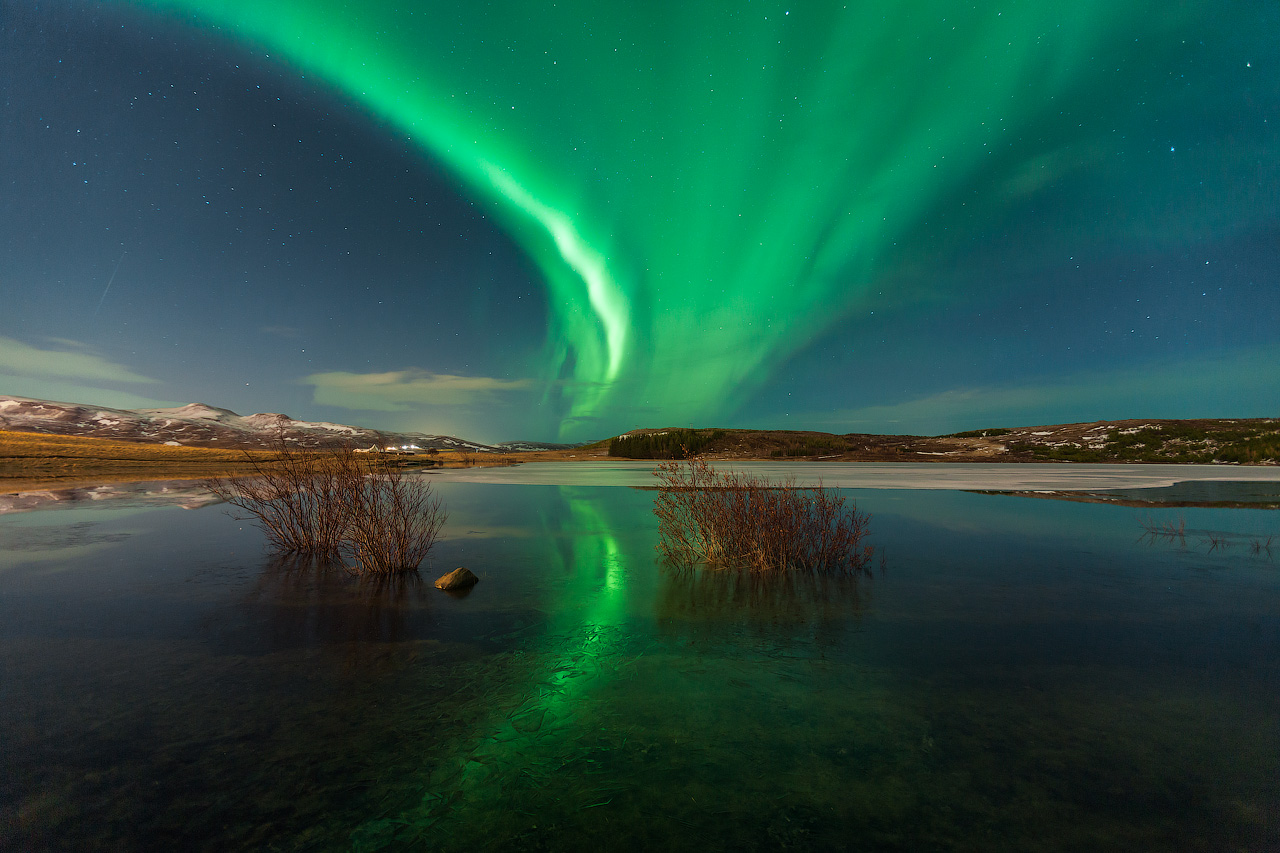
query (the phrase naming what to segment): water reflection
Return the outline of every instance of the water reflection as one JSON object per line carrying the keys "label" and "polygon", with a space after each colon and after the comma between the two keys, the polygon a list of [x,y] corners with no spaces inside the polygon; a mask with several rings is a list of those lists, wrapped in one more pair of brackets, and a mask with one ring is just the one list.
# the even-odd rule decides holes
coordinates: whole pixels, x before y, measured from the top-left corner
{"label": "water reflection", "polygon": [[[622,489],[602,500],[601,492],[574,487],[552,487],[543,492],[535,508],[540,535],[530,540],[539,578],[506,576],[507,582],[538,583],[539,605],[548,616],[538,632],[523,635],[517,647],[493,657],[506,659],[502,681],[494,684],[469,722],[469,733],[431,755],[422,769],[422,791],[418,804],[393,819],[369,820],[351,835],[357,845],[373,849],[385,845],[420,843],[428,827],[432,839],[449,838],[448,850],[490,847],[495,837],[516,835],[516,825],[527,829],[527,815],[540,807],[546,786],[565,784],[564,767],[600,767],[601,755],[624,748],[628,732],[613,719],[601,719],[602,696],[617,681],[634,677],[637,639],[630,623],[634,575],[653,571],[654,547],[648,534],[635,538],[636,495]],[[578,809],[607,800],[612,789],[595,777],[571,784],[560,793]]]}
{"label": "water reflection", "polygon": [[[152,849],[193,846],[209,849],[845,849],[853,838],[879,849],[1189,849],[1275,849],[1278,672],[1277,571],[1236,544],[1225,552],[1136,545],[1135,513],[1114,507],[939,492],[866,495],[877,537],[894,555],[893,572],[854,580],[659,567],[649,492],[552,486],[498,487],[446,483],[454,531],[420,575],[369,580],[305,561],[263,561],[256,532],[216,512],[153,511],[102,559],[63,549],[56,572],[0,572],[0,730],[0,849]],[[1187,530],[1231,530],[1266,541],[1273,517],[1257,511],[1190,509]],[[432,578],[464,564],[484,579],[464,601],[432,589]],[[88,531],[74,512],[50,516],[69,539],[127,531],[115,522]],[[29,515],[3,520],[12,534],[36,521]]]}
{"label": "water reflection", "polygon": [[356,575],[340,563],[296,555],[271,558],[241,602],[240,610],[249,630],[224,638],[223,643],[246,653],[262,655],[290,649],[317,647],[342,647],[346,653],[366,657],[381,651],[375,647],[421,639],[432,624],[428,598],[433,590],[417,571],[392,575]]}
{"label": "water reflection", "polygon": [[109,504],[114,507],[152,507],[176,505],[188,509],[194,509],[221,502],[197,481],[182,480],[174,481],[119,482],[25,490],[0,493],[0,515],[54,509],[76,509],[91,504]]}
{"label": "water reflection", "polygon": [[664,566],[656,607],[659,629],[666,635],[693,634],[724,637],[727,629],[786,645],[801,640],[832,644],[858,629],[861,615],[869,597],[870,581],[853,577],[790,573],[766,573],[705,567]]}
{"label": "water reflection", "polygon": [[53,552],[121,542],[129,538],[130,534],[122,531],[103,532],[98,529],[100,525],[85,520],[67,525],[11,526],[0,528],[0,551],[11,552]]}

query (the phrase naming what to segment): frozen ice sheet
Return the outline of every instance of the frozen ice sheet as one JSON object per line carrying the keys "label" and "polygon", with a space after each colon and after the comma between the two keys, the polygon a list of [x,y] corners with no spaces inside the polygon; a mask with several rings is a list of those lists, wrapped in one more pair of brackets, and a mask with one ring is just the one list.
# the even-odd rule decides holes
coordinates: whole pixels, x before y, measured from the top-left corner
{"label": "frozen ice sheet", "polygon": [[[1010,490],[1085,490],[1164,487],[1186,481],[1280,482],[1280,466],[1104,464],[1057,463],[821,463],[745,462],[714,464],[718,469],[748,471],[776,481],[793,476],[797,484],[873,489]],[[653,461],[568,462],[537,462],[505,467],[433,470],[426,475],[441,481],[504,484],[591,486],[653,486]]]}

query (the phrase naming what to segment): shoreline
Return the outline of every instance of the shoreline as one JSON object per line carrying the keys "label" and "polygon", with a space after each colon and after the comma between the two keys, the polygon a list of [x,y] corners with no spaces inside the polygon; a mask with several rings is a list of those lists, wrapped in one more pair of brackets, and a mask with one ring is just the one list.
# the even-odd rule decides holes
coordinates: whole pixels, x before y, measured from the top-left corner
{"label": "shoreline", "polygon": [[[65,489],[109,483],[198,480],[214,476],[252,473],[254,462],[268,462],[275,457],[271,451],[211,448],[125,442],[117,440],[7,431],[0,431],[0,492],[11,493],[36,489]],[[971,454],[905,453],[897,450],[782,458],[745,452],[704,454],[698,457],[718,466],[746,463],[761,466],[778,466],[793,472],[817,471],[828,465],[847,472],[847,466],[926,466],[937,469],[940,480],[952,480],[957,466],[980,465],[1024,471],[1048,468],[1082,473],[1106,466],[1137,471],[1153,469],[1214,469],[1217,479],[1271,480],[1266,471],[1276,472],[1275,479],[1280,479],[1280,467],[1273,463],[1205,463],[1146,461],[1085,462]],[[452,451],[403,458],[404,467],[438,472],[534,465],[567,465],[584,469],[615,467],[651,469],[665,460],[610,457],[606,447],[592,446],[572,449],[494,454]],[[1231,471],[1250,472],[1242,477],[1231,477]]]}
{"label": "shoreline", "polygon": [[[252,473],[254,464],[269,463],[277,457],[273,451],[216,448],[130,442],[108,439],[10,431],[0,431],[0,492],[11,492],[21,487],[73,488],[79,485],[159,481],[198,480],[210,477]],[[405,467],[457,468],[517,465],[517,454],[494,455],[447,451],[431,457],[417,456],[404,458]]]}

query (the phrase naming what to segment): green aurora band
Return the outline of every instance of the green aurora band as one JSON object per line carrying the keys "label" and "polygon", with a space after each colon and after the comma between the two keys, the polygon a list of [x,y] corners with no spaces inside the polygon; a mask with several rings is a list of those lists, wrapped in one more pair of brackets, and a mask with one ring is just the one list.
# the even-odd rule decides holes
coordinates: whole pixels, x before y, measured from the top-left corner
{"label": "green aurora band", "polygon": [[1119,67],[1152,69],[1213,12],[1209,4],[1126,2],[1120,0],[868,3],[648,3],[464,4],[299,0],[133,0],[219,27],[322,78],[401,130],[484,200],[546,276],[551,308],[544,403],[567,438],[644,423],[688,423],[742,404],[780,362],[851,313],[871,307],[878,291],[903,284],[904,245],[943,210],[962,212],[971,234],[1015,203],[1083,168],[1102,135],[1149,93],[1141,73],[1116,74]]}

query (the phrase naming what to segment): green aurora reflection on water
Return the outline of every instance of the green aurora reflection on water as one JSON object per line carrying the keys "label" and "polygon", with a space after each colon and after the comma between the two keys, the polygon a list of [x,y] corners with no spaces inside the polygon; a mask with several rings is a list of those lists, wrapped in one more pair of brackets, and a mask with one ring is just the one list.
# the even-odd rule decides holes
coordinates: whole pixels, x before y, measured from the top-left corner
{"label": "green aurora reflection on water", "polygon": [[[488,204],[546,275],[552,316],[543,371],[547,399],[566,439],[635,420],[678,423],[713,416],[746,400],[784,359],[844,318],[884,303],[949,298],[931,291],[929,268],[980,236],[1021,200],[1083,172],[1096,184],[1115,179],[1115,134],[1157,139],[1170,128],[1168,116],[1211,111],[1212,89],[1171,75],[1172,59],[1222,12],[1215,4],[1085,1],[1065,6],[1035,2],[804,3],[491,4],[482,7],[325,0],[136,0],[144,5],[189,13],[318,75],[412,138]],[[1150,233],[1171,201],[1147,197],[1152,216],[1106,226]],[[1130,162],[1121,171],[1135,188],[1150,187],[1157,167]]]}

